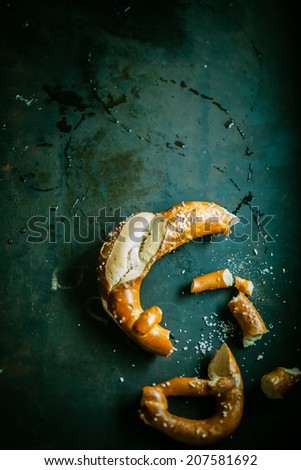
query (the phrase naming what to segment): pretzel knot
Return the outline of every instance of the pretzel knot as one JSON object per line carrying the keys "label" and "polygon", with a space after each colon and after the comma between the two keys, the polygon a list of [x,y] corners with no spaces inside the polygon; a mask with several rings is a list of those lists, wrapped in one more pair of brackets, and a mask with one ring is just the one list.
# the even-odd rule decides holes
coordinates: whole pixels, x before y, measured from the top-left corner
{"label": "pretzel knot", "polygon": [[159,307],[153,306],[147,309],[143,309],[140,302],[140,292],[141,284],[153,264],[164,255],[174,250],[181,245],[199,237],[206,235],[218,234],[227,235],[231,233],[230,227],[240,220],[222,207],[212,202],[192,201],[176,205],[165,211],[156,213],[144,212],[134,214],[116,228],[100,250],[98,272],[98,279],[103,307],[125,333],[140,346],[151,353],[163,356],[168,356],[173,352],[174,348],[169,338],[170,331],[161,326],[162,312]]}
{"label": "pretzel knot", "polygon": [[[243,411],[243,384],[239,368],[232,353],[225,342],[221,347],[215,354],[208,367],[208,379],[177,377],[153,386],[145,386],[143,389],[139,414],[141,419],[146,423],[177,441],[194,446],[202,447],[214,444],[228,436],[238,427]],[[191,396],[195,397],[214,396],[216,400],[216,408],[214,414],[206,419],[198,420],[181,417],[169,413],[167,396]]]}

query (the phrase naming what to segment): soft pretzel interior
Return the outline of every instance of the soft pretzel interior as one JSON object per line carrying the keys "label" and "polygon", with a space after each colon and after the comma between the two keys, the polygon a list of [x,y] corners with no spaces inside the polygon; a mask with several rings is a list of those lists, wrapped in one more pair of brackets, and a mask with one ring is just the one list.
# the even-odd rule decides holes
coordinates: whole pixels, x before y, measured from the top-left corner
{"label": "soft pretzel interior", "polygon": [[180,203],[160,213],[143,212],[131,215],[125,222],[120,224],[101,248],[99,259],[99,279],[101,297],[104,308],[129,337],[138,343],[144,349],[154,354],[169,356],[173,351],[173,346],[169,338],[169,331],[159,325],[163,314],[157,305],[144,310],[140,302],[140,286],[152,265],[161,257],[193,239],[207,235],[218,234],[227,235],[231,233],[231,226],[238,221],[237,217],[229,212],[224,208],[212,202],[193,201]]}

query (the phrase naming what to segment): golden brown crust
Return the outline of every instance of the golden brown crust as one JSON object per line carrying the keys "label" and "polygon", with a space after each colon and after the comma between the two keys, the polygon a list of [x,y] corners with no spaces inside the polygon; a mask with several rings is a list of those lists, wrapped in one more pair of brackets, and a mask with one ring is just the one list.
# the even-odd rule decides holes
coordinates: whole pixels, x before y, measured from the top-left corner
{"label": "golden brown crust", "polygon": [[252,302],[248,299],[244,293],[239,292],[239,294],[232,299],[228,304],[230,310],[240,326],[243,336],[243,343],[244,347],[248,347],[261,338],[263,334],[267,333],[267,329],[265,324],[262,318]]}
{"label": "golden brown crust", "polygon": [[173,351],[173,346],[169,338],[169,331],[159,325],[162,317],[162,313],[159,307],[153,306],[144,311],[140,302],[140,287],[143,280],[157,259],[195,238],[210,234],[219,234],[228,235],[231,231],[230,226],[238,221],[237,217],[218,205],[211,202],[193,201],[179,204],[161,213],[151,213],[147,212],[135,214],[119,225],[102,247],[99,255],[98,278],[103,306],[107,312],[125,332],[130,337],[146,350],[158,355],[169,356]]}
{"label": "golden brown crust", "polygon": [[141,306],[140,301],[140,287],[142,280],[141,276],[140,278],[115,286],[110,293],[107,302],[108,310],[110,314],[116,322],[123,330],[130,337],[144,349],[152,353],[155,345],[157,355],[167,356],[172,352],[173,348],[172,344],[169,339],[169,331],[165,329],[158,324],[154,323],[152,329],[146,334],[142,336],[141,334],[133,329],[134,324],[139,320],[144,311]]}
{"label": "golden brown crust", "polygon": [[227,268],[222,270],[216,271],[204,274],[200,276],[194,278],[191,285],[191,293],[199,293],[204,291],[225,288],[229,287],[233,285],[233,276]]}
{"label": "golden brown crust", "polygon": [[[225,342],[216,353],[209,366],[208,373],[210,380],[206,379],[180,377],[171,379],[155,386],[147,386],[143,388],[139,416],[146,423],[177,441],[194,446],[203,447],[215,444],[233,433],[238,426],[242,418],[244,397],[243,396],[243,384],[240,371],[233,355]],[[216,409],[214,414],[209,418],[201,420],[188,419],[169,413],[167,396],[214,396],[216,400]]]}
{"label": "golden brown crust", "polygon": [[241,292],[248,296],[252,295],[252,294],[254,287],[254,286],[251,280],[246,279],[239,276],[236,276],[235,279],[235,287]]}
{"label": "golden brown crust", "polygon": [[168,209],[160,214],[167,221],[165,237],[161,248],[158,254],[159,257],[194,239],[208,235],[216,235],[221,234],[227,237],[231,232],[231,226],[238,222],[239,219],[222,207],[213,202],[194,201],[190,202],[183,202]]}
{"label": "golden brown crust", "polygon": [[267,373],[262,376],[260,385],[263,392],[268,398],[275,399],[279,399],[284,397],[295,385],[295,384],[301,380],[301,371],[297,368],[290,369],[282,367],[278,367],[273,370]]}

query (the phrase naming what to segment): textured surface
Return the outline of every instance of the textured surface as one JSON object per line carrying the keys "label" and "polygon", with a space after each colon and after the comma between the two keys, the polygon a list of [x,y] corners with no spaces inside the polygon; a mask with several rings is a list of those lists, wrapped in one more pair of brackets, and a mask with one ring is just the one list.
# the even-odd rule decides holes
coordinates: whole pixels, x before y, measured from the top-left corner
{"label": "textured surface", "polygon": [[[1,67],[0,107],[1,233],[1,287],[0,402],[2,448],[86,449],[169,449],[180,447],[140,421],[138,413],[142,387],[178,375],[206,377],[207,367],[215,349],[226,339],[241,369],[246,391],[244,415],[238,431],[217,446],[221,449],[299,448],[294,429],[300,423],[300,383],[283,401],[269,401],[260,390],[260,377],[277,366],[300,367],[299,206],[299,161],[298,83],[294,26],[295,11],[279,1],[128,1],[96,1],[0,1]],[[159,305],[164,313],[163,320],[172,332],[177,351],[168,359],[153,357],[134,346],[101,308],[96,277],[97,256],[104,237],[118,220],[136,211],[161,211],[183,200],[203,200],[216,202],[242,218],[231,237],[196,240],[157,261],[142,286],[143,306]],[[233,294],[233,289],[190,295],[191,280],[202,273],[225,268],[254,282],[253,301],[270,331],[252,347],[243,350],[240,331],[226,306]],[[204,405],[186,400],[173,402],[171,412],[197,417],[209,414]]]}

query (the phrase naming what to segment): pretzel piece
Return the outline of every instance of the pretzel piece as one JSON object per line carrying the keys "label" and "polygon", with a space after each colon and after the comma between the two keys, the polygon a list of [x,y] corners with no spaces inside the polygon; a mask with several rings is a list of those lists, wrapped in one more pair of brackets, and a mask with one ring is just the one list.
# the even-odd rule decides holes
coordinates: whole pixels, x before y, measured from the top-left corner
{"label": "pretzel piece", "polygon": [[282,367],[278,367],[268,373],[263,375],[261,379],[260,385],[263,392],[268,398],[275,399],[281,399],[293,388],[295,384],[301,380],[301,371],[297,367],[289,369]]}
{"label": "pretzel piece", "polygon": [[140,301],[140,288],[143,280],[156,260],[193,239],[211,234],[220,234],[227,235],[232,232],[230,226],[240,220],[235,216],[222,207],[212,202],[192,201],[179,204],[172,207],[165,211],[156,213],[144,212],[134,214],[116,228],[102,247],[99,255],[98,278],[100,291],[103,307],[128,336],[146,350],[154,354],[169,356],[173,351],[173,346],[169,338],[169,331],[160,325],[162,313],[158,306],[149,307],[146,311],[142,308]]}
{"label": "pretzel piece", "polygon": [[225,269],[216,271],[204,274],[193,279],[191,286],[191,293],[199,293],[208,290],[212,290],[229,287],[233,285],[234,281],[233,277],[229,269]]}
{"label": "pretzel piece", "polygon": [[254,344],[257,340],[261,339],[262,335],[268,331],[264,322],[258,311],[255,307],[253,303],[249,300],[243,292],[239,292],[237,296],[233,297],[231,301],[228,304],[228,306],[240,326],[243,336],[243,345],[245,348],[250,346]]}
{"label": "pretzel piece", "polygon": [[[241,420],[244,400],[243,389],[243,383],[240,371],[235,359],[227,344],[223,343],[220,349],[216,351],[214,357],[209,363],[208,372],[209,380],[205,379],[180,377],[171,379],[153,386],[147,386],[143,388],[139,414],[140,418],[147,424],[177,441],[194,446],[203,447],[217,443],[234,432]],[[207,396],[214,396],[216,400],[216,409],[213,416],[201,420],[189,419],[169,413],[167,396],[192,396],[196,397]]]}
{"label": "pretzel piece", "polygon": [[252,295],[253,289],[254,289],[254,285],[252,281],[241,277],[240,276],[236,276],[235,279],[235,287],[241,292],[248,296]]}

